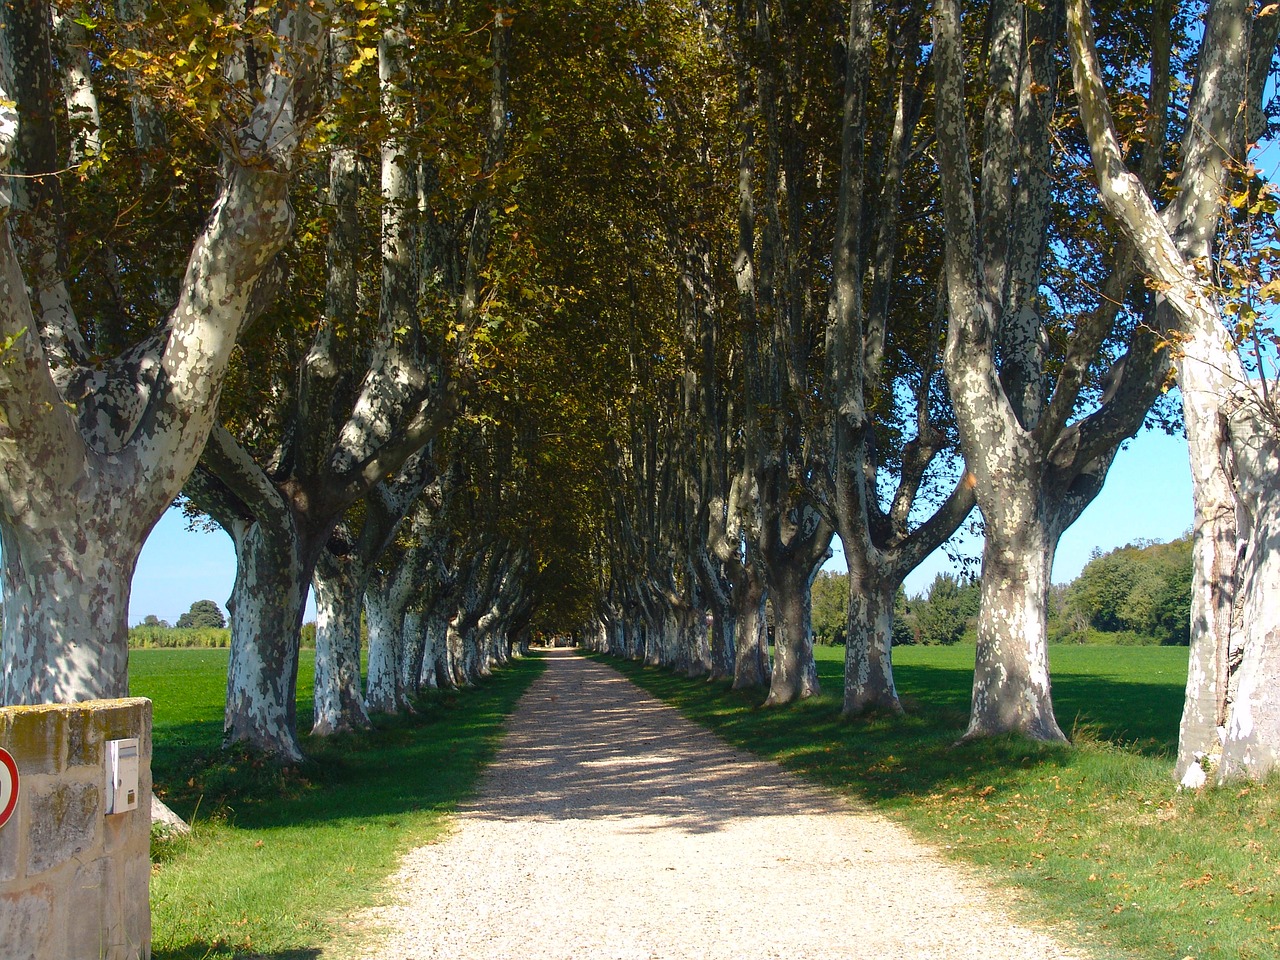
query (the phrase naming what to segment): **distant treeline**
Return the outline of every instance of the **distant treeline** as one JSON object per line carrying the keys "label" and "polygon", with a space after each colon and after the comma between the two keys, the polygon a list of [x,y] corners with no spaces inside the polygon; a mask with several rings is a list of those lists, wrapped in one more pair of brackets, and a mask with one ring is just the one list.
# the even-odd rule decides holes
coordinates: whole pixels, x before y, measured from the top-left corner
{"label": "distant treeline", "polygon": [[[1140,541],[1104,554],[1097,550],[1073,583],[1055,585],[1050,592],[1049,637],[1054,642],[1133,644],[1188,644],[1191,588],[1191,539],[1188,535],[1168,543]],[[940,573],[925,593],[912,599],[900,590],[895,607],[894,644],[949,644],[975,640],[981,586],[975,578]],[[844,644],[846,574],[823,573],[814,583],[812,608],[815,641],[825,644]]]}

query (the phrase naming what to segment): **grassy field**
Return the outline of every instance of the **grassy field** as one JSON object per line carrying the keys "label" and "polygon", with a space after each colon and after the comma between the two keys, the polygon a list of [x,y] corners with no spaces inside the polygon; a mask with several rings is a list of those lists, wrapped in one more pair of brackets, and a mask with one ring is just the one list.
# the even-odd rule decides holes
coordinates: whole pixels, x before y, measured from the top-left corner
{"label": "grassy field", "polygon": [[[281,770],[250,754],[220,752],[227,650],[176,650],[131,651],[131,693],[154,700],[154,778],[159,792],[176,811],[196,822],[192,837],[153,844],[153,956],[158,960],[198,960],[250,956],[289,960],[310,960],[342,933],[333,922],[355,908],[373,902],[399,854],[440,834],[450,811],[473,790],[477,775],[498,744],[502,722],[542,666],[536,659],[522,660],[474,689],[425,697],[413,717],[381,720],[373,731],[327,739],[304,738],[305,765]],[[312,654],[305,650],[299,676],[298,729],[311,728]]]}
{"label": "grassy field", "polygon": [[973,659],[973,647],[905,647],[895,650],[895,676],[909,711],[905,717],[877,717],[850,722],[839,719],[843,648],[818,649],[823,696],[788,708],[764,710],[757,706],[761,697],[610,659],[634,680],[731,741],[879,808],[953,856],[982,866],[997,882],[1025,891],[1018,899],[1035,918],[1060,922],[1101,954],[1158,960],[1273,960],[1280,952],[1280,781],[1188,794],[1177,794],[1170,776],[1185,679],[1186,648],[1057,646],[1051,649],[1055,703],[1060,723],[1076,740],[1072,747],[1036,745],[1014,737],[954,746],[967,722]]}

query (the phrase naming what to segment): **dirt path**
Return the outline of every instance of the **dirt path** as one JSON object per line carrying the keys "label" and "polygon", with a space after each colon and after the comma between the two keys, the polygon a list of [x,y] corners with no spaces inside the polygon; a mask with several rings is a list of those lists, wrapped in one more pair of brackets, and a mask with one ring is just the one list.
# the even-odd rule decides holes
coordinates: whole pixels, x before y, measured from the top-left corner
{"label": "dirt path", "polygon": [[991,888],[910,838],[900,827],[804,784],[779,768],[728,747],[607,667],[558,650],[518,707],[501,753],[486,775],[480,798],[464,811],[448,840],[412,851],[391,881],[398,904],[372,911],[369,919],[387,933],[362,955],[387,960],[490,960],[702,958],[1029,960],[1087,957],[1007,918]]}

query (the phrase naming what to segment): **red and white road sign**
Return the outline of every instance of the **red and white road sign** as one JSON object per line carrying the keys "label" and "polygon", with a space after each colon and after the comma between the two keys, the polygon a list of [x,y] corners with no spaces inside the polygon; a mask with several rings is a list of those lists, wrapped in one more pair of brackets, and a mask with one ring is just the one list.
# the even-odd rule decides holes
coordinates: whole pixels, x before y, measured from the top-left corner
{"label": "red and white road sign", "polygon": [[0,748],[0,827],[4,826],[16,809],[19,791],[19,776],[16,762],[7,750]]}

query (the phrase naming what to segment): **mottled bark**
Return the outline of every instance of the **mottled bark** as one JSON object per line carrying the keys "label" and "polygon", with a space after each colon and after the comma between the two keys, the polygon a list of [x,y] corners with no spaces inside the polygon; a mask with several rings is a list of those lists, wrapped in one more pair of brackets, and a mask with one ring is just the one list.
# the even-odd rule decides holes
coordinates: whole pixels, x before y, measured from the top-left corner
{"label": "mottled bark", "polygon": [[1047,595],[1056,539],[1034,516],[1017,532],[1001,530],[992,535],[990,523],[983,553],[982,603],[978,621],[976,658],[971,715],[965,738],[982,737],[1013,731],[1041,740],[1066,740],[1053,714],[1048,667],[1047,628]]}
{"label": "mottled bark", "polygon": [[[120,540],[112,518],[53,515],[43,528],[0,526],[3,556],[4,616],[4,700],[5,704],[59,702],[127,696],[127,612],[130,584],[141,541]],[[54,625],[67,640],[55,645],[44,640]]]}
{"label": "mottled bark", "polygon": [[395,577],[372,578],[365,591],[365,608],[369,634],[369,657],[366,690],[366,707],[372,713],[396,713],[409,709],[409,688],[405,683],[405,662],[412,654],[407,647],[406,610],[409,599],[409,584],[400,589]]}
{"label": "mottled bark", "polygon": [[[177,305],[156,334],[122,364],[110,358],[101,369],[77,368],[79,335],[59,266],[58,220],[44,199],[29,209],[48,243],[33,251],[31,299],[8,224],[8,196],[0,208],[0,338],[12,341],[0,373],[0,411],[7,439],[0,454],[0,520],[6,548],[5,586],[20,591],[5,600],[19,614],[6,618],[2,641],[6,704],[115,696],[127,688],[126,619],[131,571],[142,542],[194,467],[214,420],[213,413],[234,342],[246,318],[255,282],[283,244],[293,221],[286,189],[303,112],[296,100],[311,82],[317,23],[312,13],[286,8],[279,24],[281,42],[250,123],[237,133],[239,164],[228,161],[224,183],[205,227],[192,248]],[[6,6],[0,48],[2,76],[22,78],[15,95],[17,110],[0,110],[0,162],[6,162],[17,140],[21,173],[41,175],[57,168],[53,127],[40,121],[54,101],[48,5]],[[42,540],[53,545],[48,562],[36,560],[29,548]],[[102,542],[79,549],[75,541],[91,537]],[[78,559],[59,558],[61,541]],[[99,659],[97,669],[86,669],[91,655]],[[72,675],[60,674],[63,664],[74,665]]]}
{"label": "mottled bark", "polygon": [[431,649],[435,650],[435,675],[436,685],[451,690],[458,686],[458,670],[453,661],[453,649],[449,642],[449,618],[439,615],[429,618],[426,629],[431,640]]}
{"label": "mottled bark", "polygon": [[303,757],[296,733],[296,689],[302,612],[309,578],[303,562],[295,550],[297,540],[289,529],[280,529],[269,522],[237,520],[224,524],[235,545],[237,571],[231,598],[228,602],[230,634],[239,641],[231,643],[225,708],[224,746],[241,742],[290,762],[299,762]]}
{"label": "mottled bark", "polygon": [[895,596],[901,582],[891,577],[872,578],[856,576],[850,571],[844,669],[843,714],[853,716],[869,711],[883,711],[898,713],[902,711],[894,681],[891,654]]}
{"label": "mottled bark", "polygon": [[[813,636],[811,618],[811,585],[822,564],[831,554],[825,549],[819,558],[805,557],[796,562],[774,565],[768,569],[769,602],[774,614],[774,653],[767,706],[783,704],[813,696],[820,692],[813,650]],[[829,529],[826,538],[830,539]]]}
{"label": "mottled bark", "polygon": [[[401,664],[400,683],[407,696],[412,697],[417,695],[427,686],[425,672],[427,636],[424,619],[420,611],[410,609],[404,612],[401,627],[403,638],[404,655]],[[434,686],[434,670],[431,671],[430,686]]]}
{"label": "mottled bark", "polygon": [[736,625],[733,689],[745,689],[765,687],[770,680],[770,665],[767,648],[768,644],[765,604],[766,593],[762,579],[750,578],[735,586],[733,597]]}
{"label": "mottled bark", "polygon": [[[831,555],[832,527],[821,513],[806,503],[796,503],[794,494],[784,494],[775,487],[773,499],[762,502],[761,559],[769,602],[774,614],[774,652],[767,705],[778,705],[820,693],[814,657],[811,617],[811,585],[822,565]],[[772,485],[763,484],[767,492]]]}
{"label": "mottled bark", "polygon": [[97,96],[92,83],[86,31],[76,19],[84,14],[78,6],[66,12],[54,8],[53,21],[64,100],[71,132],[71,141],[68,151],[68,162],[73,165],[78,164],[87,157],[96,155],[101,147],[101,120]]}
{"label": "mottled bark", "polygon": [[1210,292],[1202,289],[1198,263],[1212,255],[1220,201],[1227,187],[1225,160],[1243,157],[1245,144],[1258,136],[1264,76],[1275,55],[1280,18],[1270,5],[1256,16],[1244,0],[1216,0],[1208,6],[1176,195],[1162,214],[1156,211],[1147,188],[1127,170],[1112,122],[1102,70],[1095,53],[1091,13],[1085,0],[1071,0],[1069,14],[1074,78],[1102,199],[1121,226],[1176,319],[1176,366],[1190,451],[1195,509],[1190,666],[1175,775],[1185,787],[1241,776],[1262,778],[1280,762],[1280,603],[1279,561],[1280,499],[1275,478],[1280,467],[1280,421],[1266,380],[1249,380]]}
{"label": "mottled bark", "polygon": [[371,725],[361,692],[361,606],[368,574],[359,557],[337,555],[327,550],[321,553],[312,576],[317,613],[314,688],[315,713],[312,734],[321,736],[367,728]]}

